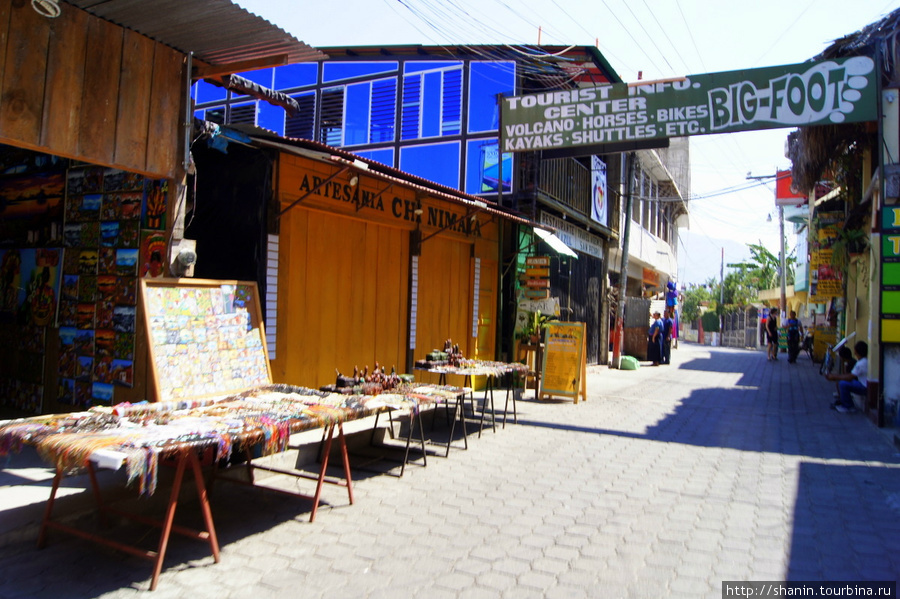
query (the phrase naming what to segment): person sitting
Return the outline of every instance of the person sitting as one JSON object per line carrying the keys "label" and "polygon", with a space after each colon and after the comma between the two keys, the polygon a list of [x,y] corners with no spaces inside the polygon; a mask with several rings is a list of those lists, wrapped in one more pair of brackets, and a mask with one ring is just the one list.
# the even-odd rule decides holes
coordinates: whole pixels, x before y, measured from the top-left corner
{"label": "person sitting", "polygon": [[[839,365],[839,373],[847,373],[851,372],[857,361],[853,356],[853,353],[847,345],[842,345],[838,351]],[[839,390],[839,381],[835,381],[835,386],[836,390],[833,394],[833,397],[838,398],[840,397]]]}
{"label": "person sitting", "polygon": [[858,340],[853,349],[858,359],[849,373],[835,374],[826,374],[826,380],[837,381],[839,398],[831,407],[841,413],[851,413],[857,411],[851,394],[865,395],[867,391],[867,379],[868,363],[867,356],[868,348],[866,342]]}

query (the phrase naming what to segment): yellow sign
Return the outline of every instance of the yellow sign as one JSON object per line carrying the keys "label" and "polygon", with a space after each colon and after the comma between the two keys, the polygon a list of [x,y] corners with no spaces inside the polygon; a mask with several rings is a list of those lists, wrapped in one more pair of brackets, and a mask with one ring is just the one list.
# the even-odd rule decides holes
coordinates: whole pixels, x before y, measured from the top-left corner
{"label": "yellow sign", "polygon": [[546,327],[545,348],[543,355],[540,398],[551,396],[573,397],[576,404],[580,395],[586,400],[585,331],[585,323],[549,322]]}

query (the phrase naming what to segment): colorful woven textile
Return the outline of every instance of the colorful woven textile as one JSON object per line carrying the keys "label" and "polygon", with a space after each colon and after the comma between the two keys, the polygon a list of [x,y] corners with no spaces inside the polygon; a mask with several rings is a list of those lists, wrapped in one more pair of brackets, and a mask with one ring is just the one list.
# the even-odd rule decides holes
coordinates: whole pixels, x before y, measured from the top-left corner
{"label": "colorful woven textile", "polygon": [[235,448],[240,450],[259,445],[264,456],[285,451],[291,434],[366,417],[380,410],[417,410],[465,393],[466,389],[433,385],[419,385],[402,392],[380,396],[346,395],[284,385],[272,385],[258,388],[234,396],[198,401],[174,401],[149,404],[123,404],[76,413],[44,416],[0,422],[0,456],[20,450],[23,445],[35,446],[42,458],[63,472],[72,472],[87,467],[89,459],[111,468],[126,467],[129,482],[138,479],[141,494],[151,494],[156,490],[158,459],[175,455],[181,451],[214,448],[217,461],[227,459]]}

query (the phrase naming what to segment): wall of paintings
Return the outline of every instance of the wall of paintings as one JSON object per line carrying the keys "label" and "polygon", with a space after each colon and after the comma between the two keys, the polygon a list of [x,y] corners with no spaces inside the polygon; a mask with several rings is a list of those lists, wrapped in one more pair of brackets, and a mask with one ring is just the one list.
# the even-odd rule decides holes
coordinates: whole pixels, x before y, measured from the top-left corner
{"label": "wall of paintings", "polygon": [[167,181],[149,180],[139,175],[0,146],[0,405],[35,413],[57,411],[61,408],[117,403],[116,391],[135,387],[136,310],[139,277],[162,277],[167,253],[165,231],[169,189]]}
{"label": "wall of paintings", "polygon": [[149,180],[139,175],[118,170],[92,166],[71,167],[67,174],[64,234],[65,255],[58,317],[59,331],[59,402],[80,407],[115,403],[116,387],[134,387],[134,373],[137,293],[139,276],[162,276],[166,246],[164,233],[168,186],[166,181]]}
{"label": "wall of paintings", "polygon": [[226,281],[164,279],[155,281],[146,279],[143,284],[144,302],[151,360],[157,392],[154,399],[165,401],[235,393],[272,382],[265,344],[256,283]]}

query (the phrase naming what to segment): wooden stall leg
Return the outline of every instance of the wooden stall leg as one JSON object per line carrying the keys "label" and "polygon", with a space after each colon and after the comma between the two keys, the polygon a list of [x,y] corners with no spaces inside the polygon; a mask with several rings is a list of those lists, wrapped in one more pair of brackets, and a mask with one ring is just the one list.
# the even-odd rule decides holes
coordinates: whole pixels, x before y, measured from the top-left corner
{"label": "wooden stall leg", "polygon": [[333,438],[333,434],[335,425],[332,424],[327,427],[327,436],[324,447],[320,471],[316,488],[313,498],[313,504],[310,517],[310,522],[314,521],[317,511],[328,464],[331,448]]}
{"label": "wooden stall leg", "polygon": [[206,488],[204,485],[204,479],[198,457],[195,452],[190,452],[192,468],[201,509],[208,536],[209,545],[213,555],[215,563],[219,563],[220,559],[219,548],[217,537],[213,521]]}
{"label": "wooden stall leg", "polygon": [[50,521],[53,507],[58,490],[63,474],[61,470],[58,467],[56,474],[53,480],[51,493],[46,506],[44,516],[40,530],[37,543],[37,548],[43,548],[46,543],[46,536],[48,525]]}
{"label": "wooden stall leg", "polygon": [[354,502],[352,486],[352,478],[345,436],[342,428],[342,424],[338,422],[339,436],[339,442],[341,449],[346,484],[348,491],[349,502],[352,506]]}
{"label": "wooden stall leg", "polygon": [[97,503],[99,519],[101,526],[105,527],[107,524],[106,512],[96,475],[96,470],[94,466],[91,462],[88,462],[87,468],[92,488],[92,492]]}
{"label": "wooden stall leg", "polygon": [[176,471],[163,525],[153,571],[150,588],[151,591],[156,589],[161,571],[169,538],[173,524],[187,459],[183,451],[178,460]]}

